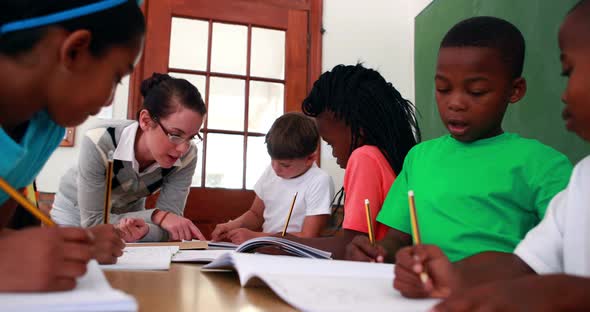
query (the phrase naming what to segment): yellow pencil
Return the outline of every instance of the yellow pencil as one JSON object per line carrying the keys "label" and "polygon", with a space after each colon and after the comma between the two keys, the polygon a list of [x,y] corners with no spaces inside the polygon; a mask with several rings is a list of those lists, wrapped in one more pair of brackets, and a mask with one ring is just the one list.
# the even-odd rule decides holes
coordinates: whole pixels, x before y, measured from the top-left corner
{"label": "yellow pencil", "polygon": [[370,210],[369,201],[368,199],[365,199],[365,208],[367,221],[368,229],[369,240],[372,246],[373,245],[374,247],[375,243],[375,237],[372,223],[371,218],[371,214]]}
{"label": "yellow pencil", "polygon": [[114,155],[113,151],[109,151],[108,156],[107,166],[106,173],[106,183],[105,197],[103,217],[103,224],[109,224],[109,216],[111,208],[111,194],[113,170],[113,165],[114,161],[113,156]]}
{"label": "yellow pencil", "polygon": [[2,178],[0,178],[0,188],[3,190],[18,203],[27,210],[44,224],[47,226],[57,226],[50,218],[40,211],[35,207],[21,194],[15,189],[11,186]]}
{"label": "yellow pencil", "polygon": [[298,193],[299,192],[296,192],[293,199],[289,212],[287,218],[283,231],[281,236],[284,237],[286,234],[287,229],[292,213],[296,200]]}
{"label": "yellow pencil", "polygon": [[[414,244],[415,245],[421,244],[421,240],[419,230],[417,218],[416,208],[415,205],[414,193],[411,189],[409,192],[408,190],[408,195],[410,214],[411,221],[412,233]],[[420,278],[423,283],[424,283],[428,280],[428,276],[425,272],[421,272],[420,274]]]}

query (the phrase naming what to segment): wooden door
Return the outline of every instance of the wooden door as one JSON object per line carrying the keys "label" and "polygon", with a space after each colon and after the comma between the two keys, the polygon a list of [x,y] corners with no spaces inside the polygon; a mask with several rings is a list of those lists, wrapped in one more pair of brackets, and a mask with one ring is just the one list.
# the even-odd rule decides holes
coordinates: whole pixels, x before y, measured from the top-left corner
{"label": "wooden door", "polygon": [[[252,186],[270,161],[263,143],[265,134],[273,120],[285,112],[300,111],[301,103],[320,72],[321,50],[321,0],[146,0],[144,10],[147,22],[147,32],[143,59],[133,74],[130,91],[129,118],[134,118],[141,106],[140,83],[154,72],[167,73],[173,76],[185,78],[197,86],[208,106],[208,115],[202,130],[204,140],[199,145],[199,161],[184,215],[193,220],[206,235],[219,223],[237,217],[248,209],[254,197]],[[153,205],[155,201],[151,198],[147,205]]]}

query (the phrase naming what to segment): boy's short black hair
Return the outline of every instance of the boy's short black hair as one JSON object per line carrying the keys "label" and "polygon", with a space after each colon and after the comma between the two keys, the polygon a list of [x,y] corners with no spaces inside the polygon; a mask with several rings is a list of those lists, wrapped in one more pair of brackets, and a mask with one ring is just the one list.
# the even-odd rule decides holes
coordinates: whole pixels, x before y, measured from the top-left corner
{"label": "boy's short black hair", "polygon": [[509,68],[514,79],[522,75],[525,51],[525,41],[523,36],[516,26],[505,20],[496,17],[486,16],[480,16],[474,17],[461,21],[450,29],[442,40],[440,47],[483,47],[497,50],[500,54],[504,62]]}
{"label": "boy's short black hair", "polygon": [[[0,53],[9,56],[15,56],[30,50],[43,38],[50,27],[61,27],[69,31],[84,29],[92,32],[92,38],[89,49],[93,55],[98,56],[113,46],[124,46],[133,44],[144,35],[146,29],[143,15],[135,0],[127,0],[126,2],[106,10],[45,26],[12,32],[0,36]],[[0,25],[21,20],[43,16],[99,2],[95,0],[1,0],[0,5]]]}
{"label": "boy's short black hair", "polygon": [[290,112],[285,114],[277,119],[273,124],[267,134],[265,140],[268,152],[271,158],[280,160],[305,158],[315,152],[318,146],[319,140],[319,133],[315,121],[301,113]]}
{"label": "boy's short black hair", "polygon": [[579,9],[580,8],[584,7],[586,5],[590,5],[590,1],[588,0],[580,0],[577,4],[572,7],[572,9],[570,9],[569,13],[571,13]]}

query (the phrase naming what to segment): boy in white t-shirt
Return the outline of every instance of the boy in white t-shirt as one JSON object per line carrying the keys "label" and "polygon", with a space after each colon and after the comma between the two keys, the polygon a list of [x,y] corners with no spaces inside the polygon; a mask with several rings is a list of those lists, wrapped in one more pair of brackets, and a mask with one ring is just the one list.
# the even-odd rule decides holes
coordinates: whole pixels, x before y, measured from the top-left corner
{"label": "boy in white t-shirt", "polygon": [[[435,297],[446,298],[431,311],[590,311],[590,155],[576,164],[567,188],[553,198],[541,223],[531,230],[515,249],[514,253],[484,252],[452,264],[437,246],[430,245],[420,245],[399,250],[396,257],[394,286],[406,297]],[[568,77],[567,86],[562,96],[565,107],[562,115],[566,122],[567,129],[574,132],[584,140],[590,141],[590,0],[582,0],[568,14],[559,32],[559,44],[561,51],[562,75]],[[429,276],[424,283],[420,279],[422,272]]]}
{"label": "boy in white t-shirt", "polygon": [[334,193],[334,187],[331,177],[315,164],[319,135],[316,125],[313,120],[300,113],[287,113],[276,120],[267,134],[265,142],[271,159],[271,164],[262,175],[254,187],[256,196],[249,210],[239,217],[226,223],[218,224],[212,233],[212,241],[226,240],[238,244],[252,238],[272,235],[283,231],[294,195],[298,194],[287,229],[287,233],[301,237],[317,237],[328,221],[331,210],[330,204]]}

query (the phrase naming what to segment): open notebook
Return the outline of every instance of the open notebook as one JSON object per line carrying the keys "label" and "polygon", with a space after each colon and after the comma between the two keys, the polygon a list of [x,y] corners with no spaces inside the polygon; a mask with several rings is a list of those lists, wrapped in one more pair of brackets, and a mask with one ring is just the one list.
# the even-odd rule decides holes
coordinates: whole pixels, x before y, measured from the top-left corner
{"label": "open notebook", "polygon": [[203,267],[203,271],[236,270],[242,286],[250,286],[262,282],[270,288],[280,297],[295,308],[305,311],[409,311],[427,311],[438,301],[434,299],[408,299],[403,297],[392,287],[393,275],[393,265],[335,260],[331,261],[292,257],[255,254],[227,253]]}
{"label": "open notebook", "polygon": [[78,284],[74,290],[61,292],[37,293],[0,293],[0,310],[4,312],[15,311],[23,312],[32,311],[46,311],[51,312],[55,311],[104,312],[115,311],[119,312],[130,311],[137,311],[137,304],[134,298],[118,290],[111,288],[104,275],[100,269],[97,262],[91,261],[88,265],[87,273],[78,280]]}
{"label": "open notebook", "polygon": [[233,252],[234,251],[223,249],[217,250],[180,250],[175,254],[174,254],[172,258],[172,262],[181,262],[204,263],[208,263],[215,260],[222,255],[229,252]]}
{"label": "open notebook", "polygon": [[235,252],[250,253],[255,252],[261,248],[276,248],[293,256],[309,258],[324,259],[331,259],[331,253],[299,243],[282,238],[276,237],[259,237],[257,238],[251,239],[244,242],[236,248]]}
{"label": "open notebook", "polygon": [[126,246],[123,251],[123,255],[117,259],[117,264],[100,265],[101,269],[106,270],[169,270],[173,255],[179,251],[179,246],[150,246],[142,247]]}

